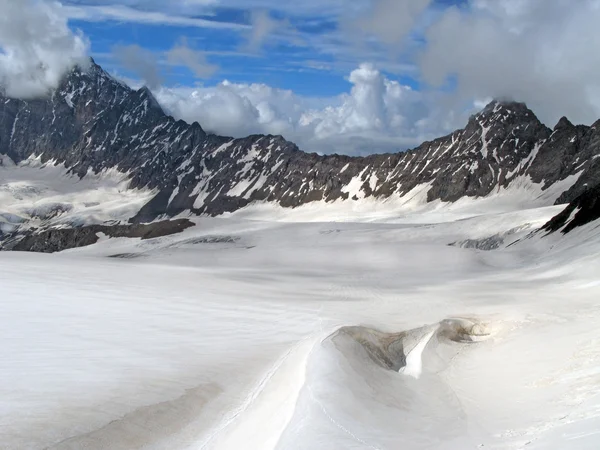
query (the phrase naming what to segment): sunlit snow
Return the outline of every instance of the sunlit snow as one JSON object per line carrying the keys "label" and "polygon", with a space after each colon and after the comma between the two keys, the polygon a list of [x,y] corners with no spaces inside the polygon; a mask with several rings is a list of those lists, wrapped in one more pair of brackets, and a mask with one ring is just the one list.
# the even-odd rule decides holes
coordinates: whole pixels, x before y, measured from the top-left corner
{"label": "sunlit snow", "polygon": [[[194,218],[196,226],[176,235],[148,240],[104,238],[92,246],[49,255],[3,252],[0,256],[0,449],[261,449],[598,449],[600,444],[600,229],[595,222],[563,236],[532,233],[563,208],[552,206],[555,194],[525,181],[485,199],[463,200],[453,205],[422,203],[424,186],[407,198],[376,204],[367,201],[310,205],[289,211],[270,205],[255,205],[223,218]],[[24,207],[40,206],[41,197],[23,185],[51,191],[52,201],[74,205],[63,217],[92,219],[83,205],[97,196],[99,218],[114,218],[142,205],[148,193],[122,190],[118,184],[81,182],[28,166],[9,180],[5,166],[0,179],[3,213],[25,216]],[[508,236],[499,249],[488,252],[448,245],[454,242],[483,239],[496,235]]]}

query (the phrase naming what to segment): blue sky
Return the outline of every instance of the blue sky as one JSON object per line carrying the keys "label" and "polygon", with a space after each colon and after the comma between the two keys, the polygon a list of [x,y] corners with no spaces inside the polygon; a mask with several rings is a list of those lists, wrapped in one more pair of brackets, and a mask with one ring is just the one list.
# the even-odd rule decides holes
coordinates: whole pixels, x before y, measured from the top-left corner
{"label": "blue sky", "polygon": [[[346,78],[350,71],[366,60],[378,64],[384,74],[418,90],[421,82],[411,54],[411,47],[418,47],[422,38],[418,33],[407,35],[404,45],[408,50],[399,52],[395,60],[388,59],[388,49],[376,43],[352,42],[351,33],[344,33],[343,27],[369,8],[368,0],[355,7],[356,14],[346,11],[349,1],[324,1],[295,8],[290,5],[280,7],[273,1],[233,1],[230,7],[227,2],[181,2],[167,6],[157,1],[130,1],[112,5],[108,2],[79,0],[67,0],[62,3],[89,12],[86,20],[70,19],[70,26],[81,30],[90,39],[92,56],[106,69],[130,78],[137,78],[137,74],[126,68],[114,57],[113,47],[136,44],[157,54],[164,85],[170,86],[203,84],[207,86],[214,85],[225,79],[239,83],[264,83],[274,87],[288,89],[305,96],[334,96],[348,91],[350,85]],[[212,75],[200,78],[184,66],[174,66],[161,61],[158,55],[169,50],[183,38],[187,39],[188,47],[205,53],[207,61],[219,67]],[[253,25],[253,15],[258,11],[280,24],[255,47],[248,47]],[[429,5],[429,11],[434,11],[465,2],[462,0],[438,0]],[[151,12],[160,12],[165,18],[149,24],[142,15]],[[99,19],[94,7],[115,8],[115,13]],[[192,26],[178,23],[181,18],[205,20]],[[127,16],[123,13],[119,14],[119,7],[128,7]],[[136,13],[140,13],[138,19],[131,19]]]}

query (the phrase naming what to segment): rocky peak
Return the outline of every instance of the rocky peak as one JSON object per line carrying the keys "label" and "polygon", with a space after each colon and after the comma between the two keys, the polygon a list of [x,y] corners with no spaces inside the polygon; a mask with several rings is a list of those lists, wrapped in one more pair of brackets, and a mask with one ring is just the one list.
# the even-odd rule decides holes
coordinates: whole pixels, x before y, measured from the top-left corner
{"label": "rocky peak", "polygon": [[[511,155],[516,147],[526,142],[529,148],[532,143],[545,139],[551,134],[551,130],[541,123],[534,113],[523,103],[493,100],[480,112],[472,116],[465,130],[470,139],[474,135],[480,138],[483,147],[491,149],[495,159]],[[489,159],[490,152],[484,151],[484,158]]]}
{"label": "rocky peak", "polygon": [[530,123],[536,125],[541,124],[533,112],[529,109],[525,103],[493,100],[481,111],[470,118],[470,123],[488,127],[494,125],[504,126],[517,123],[528,124]]}
{"label": "rocky peak", "polygon": [[139,89],[136,92],[137,97],[142,101],[148,101],[148,108],[153,108],[158,110],[164,114],[164,112],[162,108],[150,90],[147,86],[144,86]]}
{"label": "rocky peak", "polygon": [[[456,173],[453,179],[441,182],[439,188],[444,191],[449,190],[442,184],[466,183],[471,185],[471,190],[479,195],[494,186],[505,186],[527,169],[535,155],[538,144],[550,136],[551,130],[541,123],[532,111],[523,103],[494,100],[481,111],[471,117],[465,129],[459,132],[460,150],[456,150],[455,157],[461,154],[465,164],[471,167],[468,171],[464,169]],[[441,198],[451,200],[459,199],[457,192],[451,196]]]}
{"label": "rocky peak", "polygon": [[600,184],[587,189],[573,200],[562,212],[550,220],[542,229],[550,233],[560,231],[565,234],[576,228],[600,219]]}
{"label": "rocky peak", "polygon": [[554,131],[558,131],[572,129],[574,126],[571,121],[570,121],[564,116],[563,116],[554,127]]}

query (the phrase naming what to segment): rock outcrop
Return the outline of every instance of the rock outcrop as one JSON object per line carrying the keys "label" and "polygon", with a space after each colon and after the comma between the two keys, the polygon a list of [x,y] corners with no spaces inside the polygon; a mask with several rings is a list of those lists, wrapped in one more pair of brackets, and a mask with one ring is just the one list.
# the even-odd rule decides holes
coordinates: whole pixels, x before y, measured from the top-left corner
{"label": "rock outcrop", "polygon": [[548,222],[542,229],[550,233],[560,231],[564,234],[568,233],[576,228],[580,227],[596,220],[600,219],[600,184],[592,188],[587,190],[582,194],[575,198],[563,211]]}
{"label": "rock outcrop", "polygon": [[101,233],[107,236],[116,238],[120,237],[148,239],[179,233],[194,225],[191,221],[184,219],[162,221],[146,224],[108,225],[94,225],[72,228],[53,228],[39,231],[34,230],[15,236],[13,241],[8,241],[6,245],[8,249],[15,251],[50,253],[91,245],[99,241]]}

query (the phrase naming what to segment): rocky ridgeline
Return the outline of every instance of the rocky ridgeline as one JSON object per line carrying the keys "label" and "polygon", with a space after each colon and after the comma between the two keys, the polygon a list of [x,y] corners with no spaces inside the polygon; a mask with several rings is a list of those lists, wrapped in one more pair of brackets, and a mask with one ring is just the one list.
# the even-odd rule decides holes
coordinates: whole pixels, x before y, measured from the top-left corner
{"label": "rocky ridgeline", "polygon": [[0,249],[5,250],[46,253],[51,253],[91,245],[99,241],[101,234],[115,238],[125,237],[130,238],[150,239],[179,233],[195,225],[194,223],[186,219],[159,221],[148,224],[91,225],[73,228],[53,228],[41,230],[30,230],[18,234],[1,244]]}
{"label": "rocky ridgeline", "polygon": [[579,227],[600,219],[600,184],[592,188],[587,190],[571,202],[564,211],[555,217],[542,228],[549,233],[560,231],[565,234]]}
{"label": "rocky ridgeline", "polygon": [[280,136],[255,135],[237,139],[207,134],[198,123],[188,124],[166,115],[148,89],[133,90],[110,76],[94,62],[86,72],[76,68],[50,98],[26,101],[0,97],[0,151],[17,163],[33,155],[40,155],[43,161],[53,160],[66,165],[73,172],[84,177],[90,168],[95,172],[115,167],[131,176],[131,188],[150,187],[159,192],[132,220],[139,222],[151,221],[161,215],[174,216],[189,209],[192,213],[216,215],[236,210],[254,201],[270,201],[285,207],[295,207],[312,201],[357,200],[369,197],[381,199],[404,194],[424,183],[429,183],[428,200],[455,201],[465,196],[484,196],[523,175],[546,188],[572,175],[580,174],[577,182],[561,195],[557,202],[568,203],[600,183],[600,121],[590,127],[573,125],[564,117],[551,131],[522,103],[494,101],[479,113],[471,117],[465,128],[406,152],[358,157],[305,153]]}

